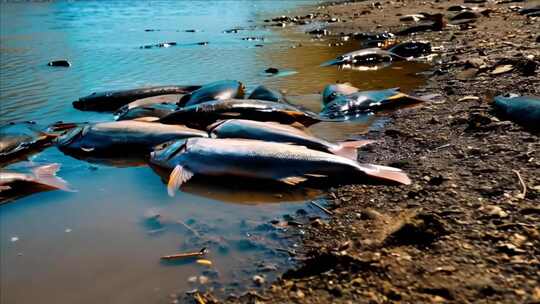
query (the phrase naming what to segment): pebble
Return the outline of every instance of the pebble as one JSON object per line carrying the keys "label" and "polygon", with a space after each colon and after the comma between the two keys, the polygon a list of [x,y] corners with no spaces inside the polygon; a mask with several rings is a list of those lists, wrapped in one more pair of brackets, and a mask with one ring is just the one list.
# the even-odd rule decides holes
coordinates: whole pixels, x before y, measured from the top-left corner
{"label": "pebble", "polygon": [[252,278],[253,283],[257,286],[262,286],[265,282],[265,281],[264,277],[263,277],[259,275],[254,275]]}

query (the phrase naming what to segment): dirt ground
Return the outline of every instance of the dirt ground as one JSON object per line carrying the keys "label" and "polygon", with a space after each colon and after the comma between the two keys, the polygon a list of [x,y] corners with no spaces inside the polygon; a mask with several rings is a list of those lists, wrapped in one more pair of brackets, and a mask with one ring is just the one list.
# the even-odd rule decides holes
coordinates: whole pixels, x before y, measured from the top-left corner
{"label": "dirt ground", "polygon": [[[299,214],[290,230],[304,232],[299,248],[291,249],[299,266],[286,272],[272,285],[223,300],[232,303],[382,303],[395,302],[418,303],[434,302],[479,303],[540,303],[540,142],[538,136],[509,121],[494,117],[490,103],[493,96],[508,93],[540,95],[538,64],[540,56],[540,20],[518,14],[514,6],[531,6],[540,2],[493,1],[477,4],[460,1],[370,1],[329,5],[313,9],[314,20],[341,19],[325,26],[332,34],[325,39],[336,42],[347,33],[393,31],[406,25],[398,20],[400,16],[418,12],[443,13],[446,19],[455,13],[447,10],[452,5],[481,6],[482,12],[472,24],[446,25],[442,31],[419,33],[413,39],[430,41],[441,50],[441,59],[435,63],[425,86],[417,90],[417,94],[438,94],[442,97],[420,107],[396,111],[384,130],[370,132],[367,136],[380,142],[361,151],[359,161],[390,165],[404,169],[414,182],[411,186],[389,186],[355,185],[332,189],[328,194],[328,216],[319,218]],[[198,295],[193,300],[199,304],[219,301],[208,294]],[[512,67],[510,71],[499,73],[503,64]]]}

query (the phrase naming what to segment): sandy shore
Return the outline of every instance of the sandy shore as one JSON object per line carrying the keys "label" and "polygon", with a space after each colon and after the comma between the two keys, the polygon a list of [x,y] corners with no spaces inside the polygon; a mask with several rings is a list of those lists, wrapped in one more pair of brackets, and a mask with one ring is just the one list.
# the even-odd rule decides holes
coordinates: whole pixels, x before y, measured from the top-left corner
{"label": "sandy shore", "polygon": [[[408,172],[414,183],[410,186],[393,187],[358,185],[332,189],[328,195],[330,215],[319,218],[298,215],[290,232],[302,230],[305,234],[294,256],[301,265],[283,274],[281,279],[264,289],[252,291],[237,297],[230,297],[224,301],[236,303],[378,303],[396,302],[421,303],[427,302],[540,303],[540,142],[538,136],[510,121],[502,120],[492,114],[492,96],[508,93],[540,95],[540,80],[538,74],[540,21],[518,14],[514,6],[530,6],[539,2],[497,3],[489,1],[477,5],[460,1],[371,1],[330,5],[313,9],[314,21],[337,20],[324,26],[331,34],[325,38],[334,42],[353,32],[394,31],[405,26],[398,18],[404,15],[422,12],[445,14],[446,20],[455,13],[447,10],[452,5],[481,6],[475,22],[458,25],[446,25],[442,31],[419,33],[413,39],[429,41],[441,50],[441,59],[433,64],[427,84],[416,91],[422,94],[439,94],[443,98],[416,108],[399,110],[391,116],[392,120],[383,131],[371,132],[367,136],[381,142],[361,151],[360,161],[397,166]],[[218,301],[209,294],[202,296],[207,304]]]}

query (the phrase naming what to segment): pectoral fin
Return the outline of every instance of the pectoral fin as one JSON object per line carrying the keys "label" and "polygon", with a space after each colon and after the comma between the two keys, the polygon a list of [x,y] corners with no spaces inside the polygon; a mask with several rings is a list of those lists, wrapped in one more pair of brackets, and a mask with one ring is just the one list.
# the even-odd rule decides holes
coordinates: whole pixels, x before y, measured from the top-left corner
{"label": "pectoral fin", "polygon": [[278,180],[289,185],[295,186],[307,180],[307,178],[299,176],[291,176],[287,177],[281,178]]}
{"label": "pectoral fin", "polygon": [[180,165],[177,165],[171,173],[169,179],[167,187],[167,189],[169,196],[173,197],[180,186],[191,178],[194,174],[194,173],[190,171],[186,168]]}

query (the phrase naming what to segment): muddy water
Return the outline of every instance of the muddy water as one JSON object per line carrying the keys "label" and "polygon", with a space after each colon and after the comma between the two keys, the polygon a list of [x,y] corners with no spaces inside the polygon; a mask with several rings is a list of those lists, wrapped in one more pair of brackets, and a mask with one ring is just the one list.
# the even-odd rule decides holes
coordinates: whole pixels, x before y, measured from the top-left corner
{"label": "muddy water", "polygon": [[[150,167],[89,162],[68,157],[53,148],[31,157],[35,163],[62,163],[61,175],[77,192],[50,192],[37,194],[0,207],[0,303],[142,303],[168,303],[174,295],[200,286],[188,280],[203,275],[211,280],[206,286],[227,293],[231,288],[251,286],[250,278],[260,268],[284,267],[289,263],[287,254],[277,250],[288,241],[279,237],[280,229],[267,224],[303,207],[309,214],[318,214],[304,202],[320,195],[319,191],[271,189],[249,185],[196,180],[188,185],[174,198],[168,197],[162,180]],[[94,91],[135,87],[145,85],[200,83],[227,78],[242,80],[250,89],[261,83],[286,92],[291,99],[314,111],[320,109],[318,94],[326,83],[348,81],[363,89],[382,88],[400,86],[406,91],[416,87],[423,80],[415,74],[426,66],[411,63],[397,64],[381,70],[364,72],[317,67],[320,63],[357,47],[352,44],[330,49],[325,42],[312,41],[303,34],[289,31],[274,31],[253,25],[265,14],[276,14],[297,5],[295,1],[259,1],[234,1],[81,2],[29,3],[1,3],[0,122],[32,119],[44,124],[56,121],[100,121],[112,119],[111,115],[75,111],[70,102]],[[329,139],[341,139],[360,134],[376,119],[367,117],[356,122],[314,125],[313,132]],[[160,255],[197,250],[208,247],[212,268],[192,262],[164,263],[159,260]],[[297,74],[284,77],[268,77],[261,73],[269,66],[296,70]],[[156,43],[175,40],[180,46],[161,49],[138,49],[142,45]],[[66,58],[74,64],[70,69],[46,67],[48,60]],[[223,30],[239,26],[247,29],[236,34],[223,34]],[[240,37],[264,36],[265,42],[242,41]],[[207,40],[210,45],[203,47],[191,44]],[[271,271],[266,274],[270,280],[275,272]],[[184,31],[195,28],[195,33]]]}

